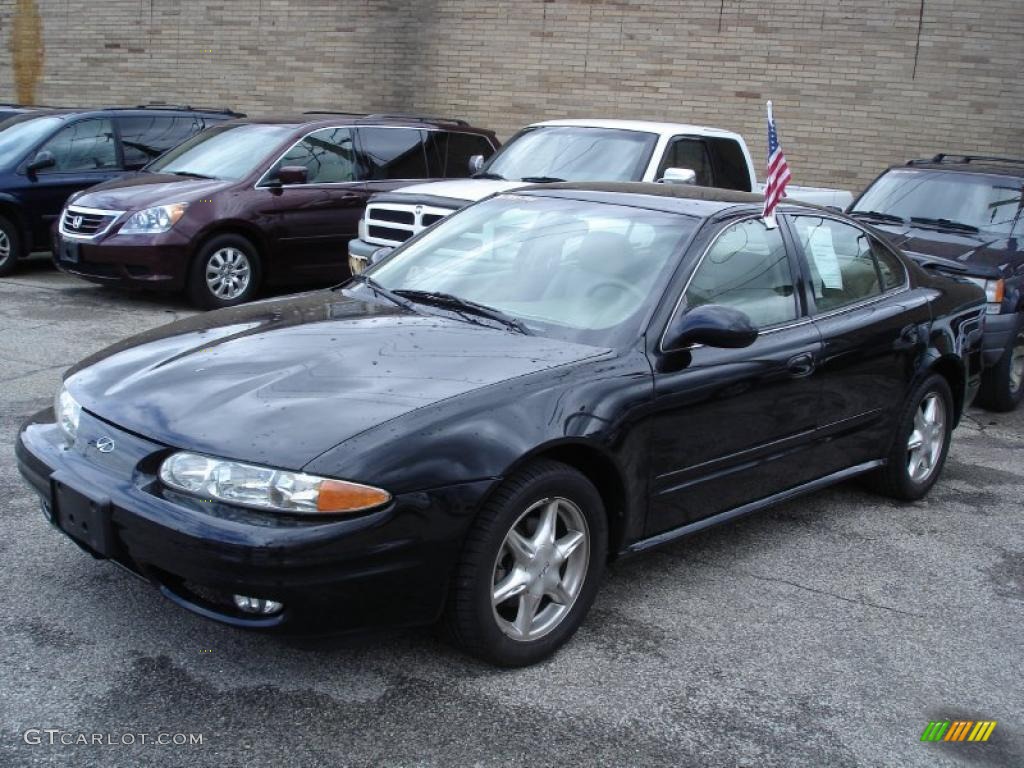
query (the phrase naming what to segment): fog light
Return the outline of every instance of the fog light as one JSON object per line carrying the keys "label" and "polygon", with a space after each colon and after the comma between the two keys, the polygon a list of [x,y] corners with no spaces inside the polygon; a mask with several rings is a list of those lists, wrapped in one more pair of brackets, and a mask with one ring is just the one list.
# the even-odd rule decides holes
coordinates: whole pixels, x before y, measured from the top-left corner
{"label": "fog light", "polygon": [[233,599],[237,608],[243,612],[266,615],[277,613],[283,609],[283,604],[276,601],[239,595],[233,595]]}

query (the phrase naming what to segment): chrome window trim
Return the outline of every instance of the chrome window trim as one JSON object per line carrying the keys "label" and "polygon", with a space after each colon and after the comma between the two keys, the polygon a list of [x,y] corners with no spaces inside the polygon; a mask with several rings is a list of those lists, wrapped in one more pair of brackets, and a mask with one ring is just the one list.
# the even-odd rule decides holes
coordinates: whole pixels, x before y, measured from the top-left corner
{"label": "chrome window trim", "polygon": [[[81,240],[93,240],[107,233],[126,211],[118,211],[71,205],[66,206],[61,212],[58,224],[58,232],[65,237]],[[102,229],[90,235],[85,235],[67,231],[64,227],[64,220],[67,215],[72,213],[78,213],[90,215],[112,216],[111,221]]]}
{"label": "chrome window trim", "polygon": [[[289,152],[298,144],[314,133],[324,130],[332,130],[345,129],[354,132],[359,129],[366,128],[381,128],[401,130],[409,130],[456,133],[473,136],[479,136],[488,143],[494,152],[498,149],[488,136],[470,131],[452,129],[435,126],[416,127],[396,125],[364,124],[349,125],[323,126],[310,131],[296,140],[280,154],[253,186],[254,189],[271,188],[271,186],[263,183],[268,173],[282,160],[283,156]],[[366,179],[355,179],[347,182],[326,182],[309,184],[272,186],[278,188],[336,186],[366,182]],[[403,181],[420,182],[433,177],[416,177],[408,179],[391,179],[387,181]]]}
{"label": "chrome window trim", "polygon": [[[762,216],[758,214],[751,214],[730,220],[728,224],[719,231],[703,251],[680,292],[677,301],[660,337],[657,349],[660,354],[665,354],[665,337],[675,318],[678,314],[682,303],[693,279],[710,251],[725,232],[734,225],[752,220],[762,220]],[[776,332],[811,322],[811,317],[807,315],[799,316],[800,308],[794,293],[794,305],[797,309],[798,317],[793,320],[768,326],[763,330],[758,328],[758,336]],[[680,349],[690,349],[697,348],[704,345],[694,344]],[[799,275],[790,274],[795,280]],[[787,248],[787,264],[790,255]],[[789,265],[792,273],[792,264]]]}

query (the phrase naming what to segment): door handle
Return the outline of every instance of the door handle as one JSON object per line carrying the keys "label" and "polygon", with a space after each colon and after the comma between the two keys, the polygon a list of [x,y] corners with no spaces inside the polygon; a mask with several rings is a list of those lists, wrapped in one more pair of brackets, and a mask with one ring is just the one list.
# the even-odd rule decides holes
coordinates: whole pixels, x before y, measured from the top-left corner
{"label": "door handle", "polygon": [[813,355],[807,353],[794,356],[788,361],[787,368],[791,376],[795,378],[799,378],[808,376],[813,373],[816,367],[815,361]]}

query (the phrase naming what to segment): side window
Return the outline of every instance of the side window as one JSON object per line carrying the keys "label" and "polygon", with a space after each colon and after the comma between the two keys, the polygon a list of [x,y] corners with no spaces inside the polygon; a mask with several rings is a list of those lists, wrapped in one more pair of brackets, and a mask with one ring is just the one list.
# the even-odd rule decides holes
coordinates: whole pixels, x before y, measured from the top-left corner
{"label": "side window", "polygon": [[659,179],[667,168],[683,168],[693,170],[696,175],[696,186],[713,186],[713,179],[710,158],[706,145],[703,140],[694,138],[678,138],[670,141],[658,173]]}
{"label": "side window", "polygon": [[469,175],[469,158],[475,155],[483,155],[486,160],[494,153],[494,149],[486,138],[481,135],[443,131],[430,131],[427,136],[426,147],[430,168],[430,175],[445,178],[463,178]]}
{"label": "side window", "polygon": [[125,167],[132,170],[141,168],[157,157],[205,128],[206,124],[203,117],[172,117],[164,115],[146,115],[116,118],[120,134]]}
{"label": "side window", "polygon": [[349,182],[357,179],[356,160],[353,144],[352,131],[346,128],[325,128],[307,135],[284,154],[269,175],[272,179],[282,166],[301,166],[307,169],[307,184],[317,184]]}
{"label": "side window", "polygon": [[56,166],[39,171],[43,173],[54,173],[114,169],[118,167],[112,124],[109,119],[90,119],[77,122],[62,129],[49,140],[40,150],[50,151],[56,159]]}
{"label": "side window", "polygon": [[795,216],[793,219],[797,235],[809,266],[816,305],[819,311],[829,311],[879,295],[882,291],[870,236],[859,228],[833,219],[809,216]]}
{"label": "side window", "polygon": [[716,180],[715,185],[721,188],[751,192],[751,182],[748,162],[739,142],[730,138],[721,138],[707,137],[706,142],[716,164]]}
{"label": "side window", "polygon": [[906,269],[898,257],[882,244],[872,238],[871,243],[872,250],[875,257],[882,280],[883,291],[888,291],[901,286],[905,283],[907,278]]}
{"label": "side window", "polygon": [[424,142],[426,131],[407,128],[359,128],[360,142],[367,178],[374,180],[426,178],[430,176]]}
{"label": "side window", "polygon": [[768,229],[760,219],[749,219],[728,226],[720,233],[706,254],[690,282],[685,295],[686,306],[690,308],[707,304],[720,304],[738,309],[746,313],[757,327],[766,327],[794,320],[798,317],[797,301],[790,264],[782,237],[778,229]]}

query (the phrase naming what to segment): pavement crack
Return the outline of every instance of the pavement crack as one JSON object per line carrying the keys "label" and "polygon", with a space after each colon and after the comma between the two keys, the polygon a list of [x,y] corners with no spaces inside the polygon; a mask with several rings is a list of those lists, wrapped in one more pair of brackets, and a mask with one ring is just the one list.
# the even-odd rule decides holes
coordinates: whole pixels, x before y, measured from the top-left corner
{"label": "pavement crack", "polygon": [[71,363],[63,363],[34,369],[11,377],[0,378],[0,383],[7,383],[31,376],[38,373],[56,369],[61,369],[70,367]]}
{"label": "pavement crack", "polygon": [[781,578],[766,576],[741,570],[733,569],[698,558],[694,558],[695,562],[734,574],[744,576],[755,580],[778,584],[782,584],[823,596],[829,597],[846,602],[917,618],[925,618],[926,615],[860,599],[852,598],[826,590],[819,589]]}

